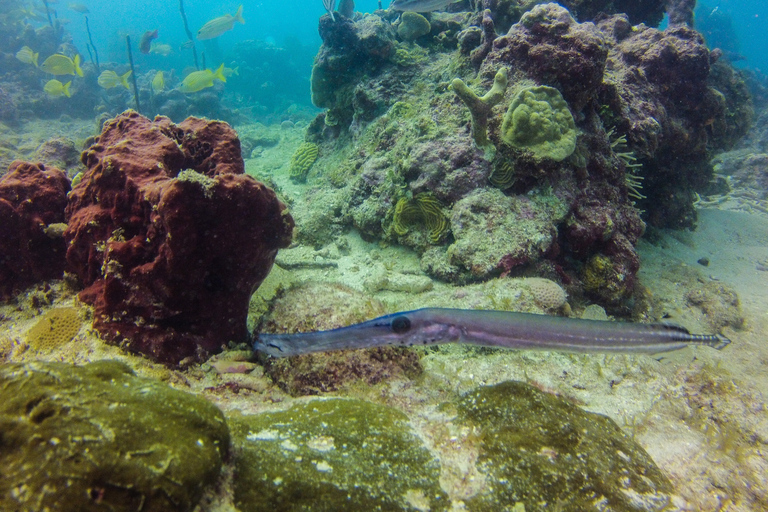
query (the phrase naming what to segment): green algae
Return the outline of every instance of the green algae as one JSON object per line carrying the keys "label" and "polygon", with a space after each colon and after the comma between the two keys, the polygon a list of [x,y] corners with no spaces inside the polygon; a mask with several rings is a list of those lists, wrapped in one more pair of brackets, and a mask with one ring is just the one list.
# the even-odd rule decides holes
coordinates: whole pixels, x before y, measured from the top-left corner
{"label": "green algae", "polygon": [[465,395],[457,404],[458,420],[469,422],[476,430],[480,452],[479,469],[486,474],[487,482],[485,490],[467,501],[467,509],[475,511],[511,510],[515,504],[523,504],[527,512],[550,510],[582,512],[603,510],[622,511],[661,511],[668,504],[673,486],[644,450],[630,439],[613,421],[604,416],[584,411],[563,399],[541,391],[525,383],[510,381],[493,386],[481,388]]}
{"label": "green algae", "polygon": [[297,404],[287,411],[250,416],[232,416],[228,418],[233,434],[236,458],[235,504],[243,512],[269,510],[274,512],[307,510],[320,511],[363,510],[445,510],[451,505],[439,485],[440,465],[409,427],[407,418],[403,413],[387,407],[357,400],[339,399],[325,399]]}
{"label": "green algae", "polygon": [[80,367],[59,363],[6,364],[0,367],[0,492],[0,510],[95,511],[186,511],[194,508],[206,487],[217,480],[229,443],[228,429],[221,411],[207,401],[158,382],[136,377],[126,365],[115,361],[100,361]]}

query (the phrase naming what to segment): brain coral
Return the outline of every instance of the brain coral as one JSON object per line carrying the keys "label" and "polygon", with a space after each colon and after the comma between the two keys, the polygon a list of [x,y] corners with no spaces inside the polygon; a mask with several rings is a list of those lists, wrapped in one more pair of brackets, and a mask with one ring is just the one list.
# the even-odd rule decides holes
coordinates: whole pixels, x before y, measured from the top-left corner
{"label": "brain coral", "polygon": [[557,161],[564,160],[575,151],[577,134],[573,117],[563,97],[557,89],[545,86],[523,88],[514,97],[503,120],[501,137],[504,142],[515,148],[530,151],[539,159],[547,158]]}
{"label": "brain coral", "polygon": [[528,287],[532,294],[538,306],[545,310],[555,310],[560,308],[565,304],[567,296],[564,290],[556,283],[548,279],[540,278],[527,278],[523,280],[523,285]]}
{"label": "brain coral", "polygon": [[292,157],[289,174],[291,179],[297,181],[305,181],[308,173],[312,166],[318,158],[318,148],[317,144],[311,143],[303,143],[295,152]]}
{"label": "brain coral", "polygon": [[27,341],[31,348],[42,351],[51,351],[71,341],[79,331],[82,323],[76,308],[70,307],[63,307],[49,310],[27,333]]}

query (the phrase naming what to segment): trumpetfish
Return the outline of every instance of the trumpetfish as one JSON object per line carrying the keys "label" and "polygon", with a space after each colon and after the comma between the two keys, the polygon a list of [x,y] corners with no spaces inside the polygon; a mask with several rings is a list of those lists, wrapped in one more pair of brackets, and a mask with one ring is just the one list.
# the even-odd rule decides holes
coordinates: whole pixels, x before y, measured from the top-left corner
{"label": "trumpetfish", "polygon": [[719,350],[730,344],[731,340],[720,334],[708,335],[692,334],[685,328],[676,324],[660,323],[647,324],[590,320],[503,311],[438,308],[423,308],[416,310],[394,313],[356,324],[329,330],[290,334],[260,333],[254,341],[253,349],[275,357],[284,357],[315,352],[388,346],[410,346],[449,343],[464,343],[487,347],[527,350],[544,350],[586,353],[592,352],[613,353],[642,353],[651,354],[677,350],[690,345],[705,345]]}

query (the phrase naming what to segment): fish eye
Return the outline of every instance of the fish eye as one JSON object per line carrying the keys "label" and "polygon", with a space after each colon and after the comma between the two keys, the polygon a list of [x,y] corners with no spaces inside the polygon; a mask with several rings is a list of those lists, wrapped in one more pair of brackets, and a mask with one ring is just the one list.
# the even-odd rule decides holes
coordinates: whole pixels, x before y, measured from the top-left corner
{"label": "fish eye", "polygon": [[411,325],[410,321],[407,317],[403,316],[398,316],[392,320],[391,324],[391,328],[394,333],[400,334],[406,332],[410,329]]}

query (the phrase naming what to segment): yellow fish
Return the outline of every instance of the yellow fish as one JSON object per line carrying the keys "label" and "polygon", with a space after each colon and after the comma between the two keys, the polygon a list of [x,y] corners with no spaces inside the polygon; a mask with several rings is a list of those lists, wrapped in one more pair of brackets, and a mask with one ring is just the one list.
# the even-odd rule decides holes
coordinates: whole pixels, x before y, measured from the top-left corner
{"label": "yellow fish", "polygon": [[55,75],[76,75],[83,77],[83,72],[80,66],[80,56],[76,54],[74,60],[62,54],[55,54],[50,56],[40,65],[40,69],[48,73]]}
{"label": "yellow fish", "polygon": [[163,71],[158,71],[155,75],[151,82],[151,87],[154,92],[159,92],[164,90],[165,88],[164,74]]}
{"label": "yellow fish", "polygon": [[226,83],[226,78],[223,73],[224,66],[223,62],[215,72],[207,69],[193,72],[186,76],[178,88],[178,90],[184,93],[194,93],[206,88],[213,87],[214,78]]}
{"label": "yellow fish", "polygon": [[23,46],[15,55],[18,60],[24,63],[32,64],[36,67],[39,67],[38,62],[39,53],[34,52],[32,49],[27,46]]}
{"label": "yellow fish", "polygon": [[44,90],[50,97],[57,98],[62,96],[71,97],[70,87],[72,82],[70,81],[63,85],[59,80],[53,79],[45,83]]}
{"label": "yellow fish", "polygon": [[105,70],[98,76],[98,85],[105,89],[110,89],[120,85],[124,86],[126,89],[131,90],[127,80],[133,72],[129,71],[122,75],[118,75],[115,71],[109,70]]}
{"label": "yellow fish", "polygon": [[235,22],[243,24],[245,23],[242,17],[242,5],[241,5],[234,16],[227,14],[209,21],[203,25],[196,35],[199,40],[213,39],[228,31],[233,29]]}

